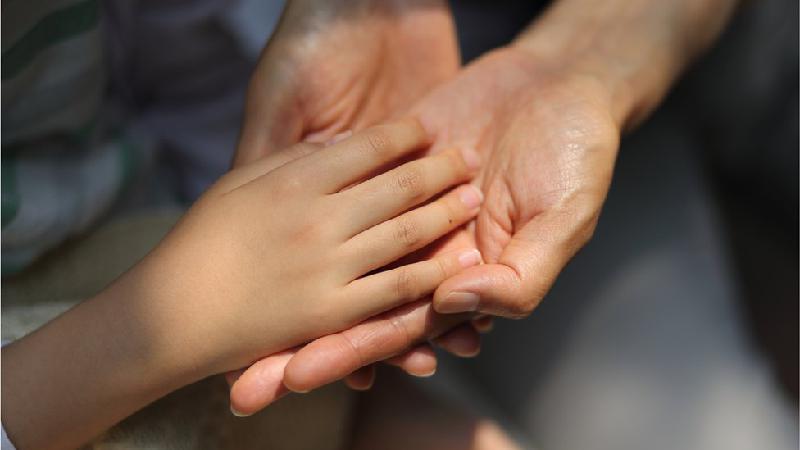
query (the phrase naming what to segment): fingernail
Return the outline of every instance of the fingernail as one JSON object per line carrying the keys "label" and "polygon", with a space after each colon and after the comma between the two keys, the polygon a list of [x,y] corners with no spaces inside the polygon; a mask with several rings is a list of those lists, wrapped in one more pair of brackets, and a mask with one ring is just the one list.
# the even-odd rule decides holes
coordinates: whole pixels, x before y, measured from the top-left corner
{"label": "fingernail", "polygon": [[251,415],[252,414],[246,414],[241,412],[237,410],[231,405],[230,408],[231,413],[235,416],[238,417],[247,417]]}
{"label": "fingernail", "polygon": [[443,313],[454,313],[476,311],[480,299],[478,295],[474,293],[464,292],[450,292],[440,304],[436,311]]}
{"label": "fingernail", "polygon": [[478,169],[481,165],[481,159],[479,155],[475,149],[471,148],[463,148],[461,151],[462,157],[466,166],[471,170]]}
{"label": "fingernail", "polygon": [[414,375],[419,378],[427,378],[433,376],[436,372],[437,368],[433,368],[430,372],[419,374]]}
{"label": "fingernail", "polygon": [[463,268],[467,268],[479,264],[481,261],[481,256],[480,252],[476,249],[471,249],[462,253],[458,256],[458,260],[460,264]]}
{"label": "fingernail", "polygon": [[476,187],[472,185],[468,185],[461,189],[460,195],[460,199],[467,208],[471,210],[479,207],[483,200],[483,195],[481,191]]}
{"label": "fingernail", "polygon": [[345,131],[337,134],[332,137],[323,144],[327,146],[333,145],[349,137],[353,134],[351,130],[347,130]]}

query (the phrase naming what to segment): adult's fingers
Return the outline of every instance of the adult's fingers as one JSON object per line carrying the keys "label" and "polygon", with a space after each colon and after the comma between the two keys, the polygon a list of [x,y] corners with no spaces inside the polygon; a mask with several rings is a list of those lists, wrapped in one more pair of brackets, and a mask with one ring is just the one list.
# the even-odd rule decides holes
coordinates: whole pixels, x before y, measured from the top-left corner
{"label": "adult's fingers", "polygon": [[[289,391],[283,384],[283,376],[285,368],[291,358],[298,351],[294,349],[263,358],[247,368],[226,373],[225,377],[231,387],[230,397],[231,409],[233,413],[239,416],[247,416],[257,412],[286,395]],[[384,362],[399,368],[412,376],[423,377],[431,376],[435,372],[437,364],[436,355],[428,344],[421,344],[397,356],[389,358]],[[367,389],[374,381],[369,373],[375,373],[370,369],[353,369],[356,370],[345,377],[345,383],[352,388],[359,390]],[[324,376],[326,367],[318,367],[319,372]]]}
{"label": "adult's fingers", "polygon": [[232,384],[230,395],[230,407],[233,414],[239,416],[246,416],[254,414],[285,395],[289,392],[283,384],[284,369],[297,350],[291,349],[263,358],[244,370]]}
{"label": "adult's fingers", "polygon": [[469,315],[439,315],[433,310],[429,301],[418,301],[393,310],[376,317],[345,331],[320,338],[300,350],[289,362],[284,371],[284,385],[291,390],[297,392],[306,392],[342,378],[361,367],[395,356],[422,341],[436,337],[453,326],[468,319]]}

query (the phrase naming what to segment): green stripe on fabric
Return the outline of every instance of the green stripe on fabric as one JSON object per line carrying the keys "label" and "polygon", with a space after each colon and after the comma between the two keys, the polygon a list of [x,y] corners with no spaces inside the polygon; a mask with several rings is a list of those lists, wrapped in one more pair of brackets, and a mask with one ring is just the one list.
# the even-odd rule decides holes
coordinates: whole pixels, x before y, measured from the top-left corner
{"label": "green stripe on fabric", "polygon": [[2,227],[3,229],[15,218],[20,206],[20,197],[16,187],[16,169],[15,160],[11,158],[3,158],[0,163],[1,177],[0,189],[2,193],[0,196],[2,198],[0,212]]}
{"label": "green stripe on fabric", "polygon": [[[97,131],[99,126],[99,120],[98,116],[94,116],[89,122],[74,129],[56,133],[52,133],[46,138],[52,140],[75,149],[80,149],[89,146],[96,138]],[[42,147],[41,139],[38,140],[34,139],[7,144],[2,147],[3,156],[3,164],[5,164],[6,156],[10,158],[36,150]],[[5,177],[5,170],[2,175]],[[3,187],[5,190],[5,183]]]}
{"label": "green stripe on fabric", "polygon": [[97,0],[87,0],[74,5],[54,12],[44,17],[26,33],[15,44],[2,54],[2,79],[7,80],[13,78],[43,50],[49,47],[95,27],[99,22],[99,8]]}
{"label": "green stripe on fabric", "polygon": [[137,171],[139,164],[137,156],[138,154],[136,146],[129,137],[125,135],[118,136],[118,144],[120,147],[119,158],[121,177],[121,188],[124,189],[130,185]]}

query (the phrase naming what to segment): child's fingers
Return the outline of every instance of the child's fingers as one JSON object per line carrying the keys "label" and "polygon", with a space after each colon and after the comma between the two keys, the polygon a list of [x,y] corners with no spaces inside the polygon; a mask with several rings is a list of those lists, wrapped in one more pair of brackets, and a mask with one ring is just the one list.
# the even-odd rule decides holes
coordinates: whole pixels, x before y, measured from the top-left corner
{"label": "child's fingers", "polygon": [[384,266],[406,255],[427,245],[473,218],[477,213],[483,198],[479,189],[472,185],[464,185],[452,191],[435,201],[382,223],[351,238],[345,245],[345,251],[351,253],[349,260],[354,262],[352,277],[356,278],[368,272]]}
{"label": "child's fingers", "polygon": [[473,160],[472,156],[464,158],[469,152],[460,152],[456,150],[451,150],[409,162],[359,184],[339,194],[339,199],[343,198],[354,207],[361,206],[359,214],[352,217],[353,234],[392,218],[414,206],[422,203],[451,186],[468,180],[476,166],[475,161],[468,163],[465,159]]}
{"label": "child's fingers", "polygon": [[237,167],[229,172],[216,183],[215,188],[221,190],[221,192],[228,192],[285,165],[285,164],[316,152],[324,147],[322,144],[303,142],[291,146],[283,150],[261,158],[251,163]]}
{"label": "child's fingers", "polygon": [[418,262],[390,270],[380,272],[351,282],[347,287],[344,294],[346,305],[340,305],[343,311],[357,312],[357,317],[370,317],[403,304],[420,299],[434,291],[442,282],[466,268],[479,264],[482,260],[478,249],[468,249],[457,252],[441,255],[429,260]]}
{"label": "child's fingers", "polygon": [[410,162],[366,181],[337,195],[347,203],[359,208],[359,214],[353,214],[348,218],[351,222],[349,231],[351,236],[396,216],[416,205],[420,204],[449,187],[469,180],[471,169],[465,162],[459,151],[451,150]]}
{"label": "child's fingers", "polygon": [[293,170],[302,175],[313,189],[328,193],[334,193],[368,176],[374,171],[388,163],[396,160],[402,156],[422,147],[428,142],[427,134],[416,119],[406,119],[392,123],[371,127],[307,157],[286,166],[286,169]]}

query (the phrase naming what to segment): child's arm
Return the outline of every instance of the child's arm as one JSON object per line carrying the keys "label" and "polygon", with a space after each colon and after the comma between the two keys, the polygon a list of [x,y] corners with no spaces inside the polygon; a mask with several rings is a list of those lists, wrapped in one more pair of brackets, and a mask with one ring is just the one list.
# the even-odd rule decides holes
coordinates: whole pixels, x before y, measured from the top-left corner
{"label": "child's arm", "polygon": [[374,315],[431,293],[440,282],[466,267],[480,262],[475,249],[376,273],[382,267],[444,235],[474,217],[482,197],[473,186],[461,186],[426,204],[431,197],[469,178],[474,168],[456,150],[417,160],[370,178],[375,173],[426,144],[426,134],[416,122],[404,121],[371,129],[270,171],[271,160],[263,160],[230,172],[205,194],[155,250],[103,292],[2,350],[3,424],[18,448],[71,448],[81,444],[133,412],[174,389],[204,377],[246,365],[260,357],[354,325]]}

